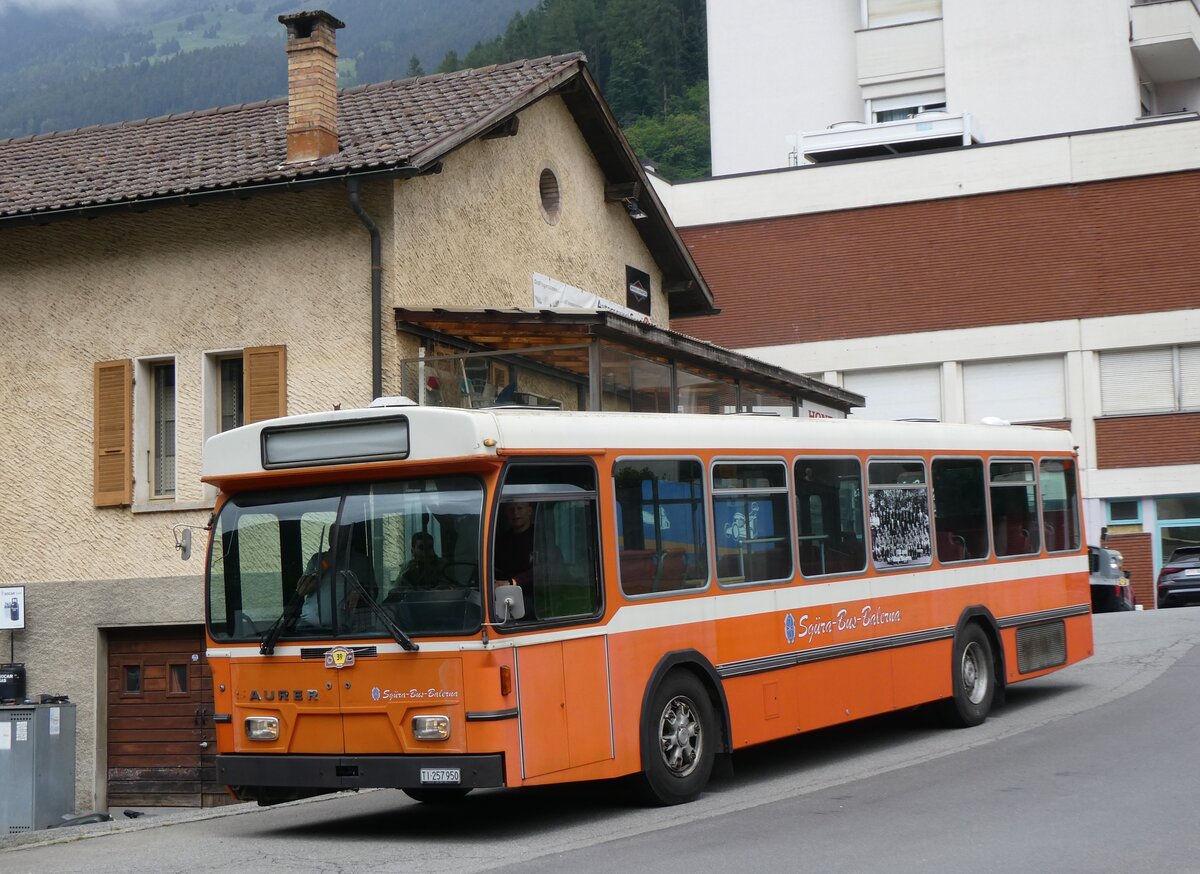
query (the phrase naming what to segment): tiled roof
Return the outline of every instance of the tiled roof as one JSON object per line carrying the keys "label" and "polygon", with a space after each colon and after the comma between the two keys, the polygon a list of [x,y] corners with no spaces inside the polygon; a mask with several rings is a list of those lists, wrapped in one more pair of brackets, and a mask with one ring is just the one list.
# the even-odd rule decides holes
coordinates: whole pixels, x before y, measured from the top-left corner
{"label": "tiled roof", "polygon": [[410,166],[425,167],[456,146],[572,76],[582,67],[582,55],[576,53],[446,74],[361,86],[339,92],[339,153],[311,162],[286,164],[287,100],[281,99],[0,141],[0,219],[54,212],[345,173]]}

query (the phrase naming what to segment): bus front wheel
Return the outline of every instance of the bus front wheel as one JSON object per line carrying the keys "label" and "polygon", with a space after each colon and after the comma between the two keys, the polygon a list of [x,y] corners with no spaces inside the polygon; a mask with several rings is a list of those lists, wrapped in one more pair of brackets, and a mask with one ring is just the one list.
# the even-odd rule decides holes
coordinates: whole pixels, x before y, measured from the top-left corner
{"label": "bus front wheel", "polygon": [[711,699],[701,682],[691,672],[676,670],[667,675],[655,691],[642,728],[643,774],[644,793],[650,802],[659,805],[672,805],[688,802],[697,797],[707,784],[713,769],[718,741],[715,716]]}
{"label": "bus front wheel", "polygon": [[985,721],[991,709],[996,688],[995,665],[991,644],[987,636],[979,625],[972,623],[965,626],[955,639],[952,664],[952,676],[953,692],[952,697],[943,702],[943,713],[948,723],[955,727],[972,727]]}

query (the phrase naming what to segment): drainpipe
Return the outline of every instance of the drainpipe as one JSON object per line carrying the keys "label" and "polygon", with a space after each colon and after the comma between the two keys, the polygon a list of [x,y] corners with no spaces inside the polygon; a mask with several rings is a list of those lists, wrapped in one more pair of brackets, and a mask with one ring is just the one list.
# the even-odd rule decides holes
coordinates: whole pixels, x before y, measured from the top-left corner
{"label": "drainpipe", "polygon": [[382,295],[381,240],[379,228],[361,204],[359,179],[351,177],[346,181],[350,206],[369,232],[371,241],[371,306],[372,328],[372,399],[382,397]]}

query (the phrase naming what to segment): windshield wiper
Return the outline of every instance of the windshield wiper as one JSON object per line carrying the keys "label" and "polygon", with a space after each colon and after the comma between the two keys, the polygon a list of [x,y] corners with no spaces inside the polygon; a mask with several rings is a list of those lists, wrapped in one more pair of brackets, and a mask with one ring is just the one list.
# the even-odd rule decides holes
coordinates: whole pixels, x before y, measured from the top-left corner
{"label": "windshield wiper", "polygon": [[300,614],[300,602],[303,597],[296,591],[285,606],[282,612],[265,634],[260,643],[260,655],[272,655],[276,644],[284,631],[289,630],[294,626]]}
{"label": "windshield wiper", "polygon": [[359,580],[356,574],[352,570],[346,569],[339,572],[342,577],[349,580],[359,594],[366,602],[372,612],[388,631],[396,642],[408,651],[414,652],[419,650],[419,645],[412,640],[392,619],[384,608],[380,605]]}

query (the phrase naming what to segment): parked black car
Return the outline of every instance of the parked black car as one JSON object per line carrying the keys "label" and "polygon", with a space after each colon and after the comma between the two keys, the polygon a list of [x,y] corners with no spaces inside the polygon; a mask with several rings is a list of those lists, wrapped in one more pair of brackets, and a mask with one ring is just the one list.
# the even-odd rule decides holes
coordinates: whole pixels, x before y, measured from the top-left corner
{"label": "parked black car", "polygon": [[1161,570],[1157,582],[1157,598],[1159,608],[1200,604],[1200,545],[1176,548]]}
{"label": "parked black car", "polygon": [[1123,557],[1120,552],[1102,547],[1088,547],[1091,584],[1092,613],[1128,611],[1135,609],[1135,601],[1131,584],[1123,566]]}

